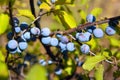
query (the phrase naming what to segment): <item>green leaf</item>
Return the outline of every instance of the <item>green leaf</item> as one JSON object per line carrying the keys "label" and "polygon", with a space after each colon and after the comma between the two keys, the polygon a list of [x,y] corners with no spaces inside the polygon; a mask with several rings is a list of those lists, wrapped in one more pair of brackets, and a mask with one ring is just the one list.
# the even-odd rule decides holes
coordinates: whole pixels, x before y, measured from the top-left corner
{"label": "green leaf", "polygon": [[84,64],[83,65],[83,69],[90,71],[96,66],[96,64],[106,59],[105,58],[105,57],[101,55],[97,55],[95,56],[91,57],[93,56],[88,57]]}
{"label": "green leaf", "polygon": [[9,16],[6,14],[0,14],[0,35],[6,31],[8,27],[9,23]]}
{"label": "green leaf", "polygon": [[91,15],[92,14],[96,17],[100,15],[102,13],[102,9],[100,8],[95,8],[91,11]]}
{"label": "green leaf", "polygon": [[77,25],[75,20],[73,16],[69,14],[64,11],[61,12],[63,13],[58,16],[61,22],[65,28],[66,29],[77,27],[75,26]]}
{"label": "green leaf", "polygon": [[37,64],[38,65],[34,65],[29,72],[25,80],[47,80],[47,73],[44,67],[41,66]]}
{"label": "green leaf", "polygon": [[4,62],[5,60],[5,58],[1,51],[0,52],[0,61]]}
{"label": "green leaf", "polygon": [[7,65],[4,63],[0,61],[0,80],[8,80],[8,72]]}
{"label": "green leaf", "polygon": [[104,68],[105,67],[101,64],[97,66],[94,74],[95,76],[95,80],[103,80]]}
{"label": "green leaf", "polygon": [[35,18],[33,15],[30,10],[26,9],[18,9],[18,14],[16,15],[20,16],[24,16],[30,18],[32,20],[36,19]]}

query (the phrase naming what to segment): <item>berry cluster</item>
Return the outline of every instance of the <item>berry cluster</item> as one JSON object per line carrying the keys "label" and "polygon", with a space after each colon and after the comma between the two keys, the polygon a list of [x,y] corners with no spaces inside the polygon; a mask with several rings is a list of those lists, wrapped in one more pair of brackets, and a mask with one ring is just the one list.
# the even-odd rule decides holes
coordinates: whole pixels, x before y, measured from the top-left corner
{"label": "berry cluster", "polygon": [[20,23],[20,24],[19,26],[19,21],[15,16],[13,19],[15,27],[14,26],[14,31],[13,32],[9,32],[7,35],[8,40],[9,40],[6,46],[6,48],[9,52],[14,54],[15,53],[22,53],[22,51],[23,51],[28,47],[28,43],[27,42],[31,41],[35,41],[36,39],[40,34],[40,29],[36,27],[33,27],[29,28],[29,25],[25,22]]}
{"label": "berry cluster", "polygon": [[[37,37],[41,36],[41,41],[44,45],[51,46],[59,48],[61,52],[68,51],[72,52],[73,51],[75,50],[75,46],[73,42],[70,41],[68,37],[59,33],[56,34],[56,37],[52,37],[50,36],[51,32],[49,28],[47,27],[45,27],[40,30],[39,28],[35,27],[29,27],[29,26],[26,22],[22,22],[19,26],[19,21],[15,16],[14,18],[14,26],[15,24],[14,32],[9,32],[7,38],[8,36],[9,41],[7,45],[7,50],[11,53],[20,53],[26,49],[28,45],[27,41],[28,42],[31,41],[35,41]],[[83,29],[85,30],[78,31],[75,36],[76,40],[77,40],[81,43],[83,42],[87,42],[91,40],[92,36],[92,35],[97,38],[102,38],[104,35],[104,31],[100,28],[95,27],[97,26],[88,26],[90,27]],[[118,21],[111,21],[108,23],[109,25],[110,26],[106,27],[105,32],[106,34],[111,36],[112,35],[116,33],[115,29],[115,25],[116,26],[118,25]],[[88,54],[90,52],[90,48],[89,45],[85,44],[82,44],[80,47],[80,51],[84,54]],[[90,23],[94,22],[96,19],[94,15],[90,14],[86,17],[86,21]]]}

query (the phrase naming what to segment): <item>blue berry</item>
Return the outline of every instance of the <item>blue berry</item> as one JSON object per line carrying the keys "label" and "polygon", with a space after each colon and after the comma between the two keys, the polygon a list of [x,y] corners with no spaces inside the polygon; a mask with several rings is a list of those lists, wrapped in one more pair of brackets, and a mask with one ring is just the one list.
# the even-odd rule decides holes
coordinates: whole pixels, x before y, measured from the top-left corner
{"label": "blue berry", "polygon": [[36,35],[39,36],[40,34],[40,29],[36,27],[34,27],[30,29],[30,31],[32,35]]}
{"label": "blue berry", "polygon": [[38,7],[39,6],[42,4],[41,0],[38,0],[37,3]]}
{"label": "blue berry", "polygon": [[78,31],[75,36],[77,40],[79,37],[80,33]]}
{"label": "blue berry", "polygon": [[91,37],[91,33],[87,32],[84,33],[84,34],[86,37],[86,41],[90,41],[92,36]]}
{"label": "blue berry", "polygon": [[23,51],[24,50],[28,47],[28,46],[27,42],[19,42],[19,49]]}
{"label": "blue berry", "polygon": [[41,40],[42,43],[48,45],[50,44],[51,38],[52,37],[42,37]]}
{"label": "blue berry", "polygon": [[93,30],[93,33],[96,38],[102,38],[104,35],[104,33],[102,29],[98,28],[97,28]]}
{"label": "blue berry", "polygon": [[56,37],[60,39],[63,35],[59,33],[58,34],[57,32]]}
{"label": "blue berry", "polygon": [[57,75],[61,75],[62,73],[62,69],[60,68],[56,68],[55,73]]}
{"label": "blue berry", "polygon": [[88,54],[90,50],[90,48],[87,44],[83,44],[80,48],[80,51],[84,54]]}
{"label": "blue berry", "polygon": [[10,53],[15,54],[17,51],[17,49],[13,50],[15,51],[10,51]]}
{"label": "blue berry", "polygon": [[18,53],[22,53],[22,52],[19,48],[18,46],[16,52]]}
{"label": "blue berry", "polygon": [[108,25],[109,23],[109,27],[110,26],[116,27],[119,23],[119,21],[117,20],[113,20],[115,21],[109,21]]}
{"label": "blue berry", "polygon": [[78,62],[78,66],[82,66],[83,64],[83,62],[79,61]]}
{"label": "blue berry", "polygon": [[62,36],[60,39],[62,43],[68,43],[69,41],[68,37],[66,36]]}
{"label": "blue berry", "polygon": [[51,38],[50,45],[53,46],[57,46],[58,44],[58,39],[56,38]]}
{"label": "blue berry", "polygon": [[19,27],[15,27],[15,31],[16,33],[20,33],[21,32],[21,28]]}
{"label": "blue berry", "polygon": [[13,51],[15,51],[17,48],[18,44],[16,40],[10,40],[7,45],[8,50]]}
{"label": "blue berry", "polygon": [[105,31],[107,35],[109,35],[110,36],[115,34],[116,32],[115,28],[113,26],[110,26],[106,27]]}
{"label": "blue berry", "polygon": [[86,18],[87,22],[92,22],[96,21],[95,15],[94,17],[92,14],[89,14]]}
{"label": "blue berry", "polygon": [[52,64],[54,62],[52,60],[48,60],[48,64]]}
{"label": "blue berry", "polygon": [[66,47],[68,51],[74,51],[75,50],[75,46],[74,43],[70,42],[66,44],[68,45]]}
{"label": "blue berry", "polygon": [[20,24],[19,23],[19,19],[17,17],[13,17],[13,19],[14,23]]}
{"label": "blue berry", "polygon": [[96,26],[91,26],[87,28],[87,32],[91,33],[92,34],[94,29],[96,29]]}
{"label": "blue berry", "polygon": [[55,0],[51,0],[51,3],[55,3],[57,1]]}
{"label": "blue berry", "polygon": [[41,59],[40,61],[39,59],[39,63],[43,66],[45,66],[47,64],[45,60],[44,59]]}
{"label": "blue berry", "polygon": [[20,25],[21,30],[24,30],[28,28],[28,24],[26,22],[22,22]]}
{"label": "blue berry", "polygon": [[7,39],[10,40],[13,38],[14,34],[11,32],[10,31],[7,35]]}
{"label": "blue berry", "polygon": [[25,32],[23,35],[23,36],[26,40],[30,40],[31,37],[30,32]]}
{"label": "blue berry", "polygon": [[17,27],[20,25],[16,23],[15,24],[14,22],[14,26]]}
{"label": "blue berry", "polygon": [[49,28],[45,27],[47,28],[42,28],[41,31],[41,35],[44,36],[49,36],[51,32]]}
{"label": "blue berry", "polygon": [[30,40],[32,41],[36,41],[37,38],[35,37],[37,36],[31,35],[31,39]]}
{"label": "blue berry", "polygon": [[90,41],[91,37],[91,34],[88,32],[84,32],[86,33],[80,33],[78,37],[78,40],[81,42],[85,42]]}
{"label": "blue berry", "polygon": [[67,45],[61,42],[59,42],[59,46],[62,51],[66,50],[66,47]]}

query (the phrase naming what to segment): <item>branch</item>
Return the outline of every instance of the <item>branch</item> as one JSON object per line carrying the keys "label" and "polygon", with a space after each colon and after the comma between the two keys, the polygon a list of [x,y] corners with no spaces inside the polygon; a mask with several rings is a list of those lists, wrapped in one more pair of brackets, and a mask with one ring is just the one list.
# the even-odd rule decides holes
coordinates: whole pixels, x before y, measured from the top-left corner
{"label": "branch", "polygon": [[113,17],[102,20],[91,23],[87,23],[83,24],[71,29],[64,31],[59,31],[51,33],[51,36],[57,33],[61,33],[65,35],[66,34],[70,34],[76,31],[79,31],[91,26],[95,25],[99,25],[104,23],[108,23],[109,21],[120,20],[120,16],[117,16]]}
{"label": "branch", "polygon": [[[30,5],[31,11],[35,18],[36,18],[35,10],[34,5],[34,0],[28,0],[30,1]],[[40,28],[39,19],[41,18],[38,19],[34,22],[36,27]]]}
{"label": "branch", "polygon": [[[10,0],[9,3],[9,12],[10,20],[10,24],[12,27],[12,31],[14,35],[15,36],[16,36],[14,28],[15,27],[13,18],[12,13],[12,5]],[[8,62],[9,52],[7,50],[7,54],[5,60],[6,64]]]}
{"label": "branch", "polygon": [[12,31],[15,35],[14,27],[15,27],[13,18],[12,11],[12,5],[10,0],[9,3],[9,13],[10,19],[10,23],[12,27]]}

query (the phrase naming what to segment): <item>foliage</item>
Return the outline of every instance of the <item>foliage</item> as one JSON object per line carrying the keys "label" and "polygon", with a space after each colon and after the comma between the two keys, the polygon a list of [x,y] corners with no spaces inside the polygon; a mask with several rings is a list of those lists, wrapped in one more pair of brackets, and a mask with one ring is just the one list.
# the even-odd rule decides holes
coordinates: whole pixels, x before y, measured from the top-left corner
{"label": "foliage", "polygon": [[[101,25],[99,26],[99,24],[103,24],[108,22],[101,22],[107,20],[105,19],[100,20],[99,18],[103,11],[103,9],[98,7],[94,8],[90,11],[88,12],[89,4],[88,6],[89,0],[82,0],[78,1],[81,5],[77,5],[77,0],[55,0],[55,2],[51,0],[37,0],[42,2],[40,2],[37,7],[37,1],[31,0],[29,0],[33,6],[29,5],[32,9],[30,11],[28,7],[26,8],[21,7],[20,9],[16,3],[20,3],[20,1],[14,0],[0,0],[0,5],[1,7],[8,6],[8,11],[7,8],[4,10],[0,10],[0,36],[5,36],[8,32],[13,31],[12,33],[15,34],[10,38],[14,39],[19,42],[19,39],[21,37],[27,38],[26,41],[20,41],[21,42],[25,42],[27,46],[28,44],[28,49],[26,50],[21,50],[21,48],[18,52],[14,52],[12,51],[16,49],[18,50],[19,43],[16,43],[17,47],[13,49],[8,49],[9,45],[6,46],[7,51],[6,49],[5,51],[5,44],[3,51],[0,44],[0,80],[7,80],[13,75],[12,70],[18,76],[23,78],[26,80],[50,80],[48,79],[55,80],[71,80],[69,79],[82,80],[80,79],[86,80],[91,76],[87,75],[92,71],[94,71],[94,73],[93,77],[97,80],[104,80],[105,68],[109,69],[109,66],[103,66],[108,63],[113,66],[116,65],[119,69],[119,60],[120,56],[119,52],[120,48],[119,42],[120,44],[119,30],[119,26],[117,22],[115,24],[116,29],[116,34],[112,36],[108,36],[107,34],[104,34],[104,38],[98,39],[91,34],[89,36],[89,40],[87,41],[83,41],[83,42],[76,38],[76,33],[83,35],[83,36],[82,40],[84,38],[84,34],[89,28],[91,24],[95,26],[102,28],[104,31],[106,27],[106,25]],[[50,45],[49,40],[45,40],[47,41],[47,46],[43,43],[41,43],[42,39],[42,38],[46,38],[49,37],[49,39],[58,37],[58,41],[64,42],[63,43],[63,45],[68,43],[71,42],[76,43],[71,47],[75,48],[75,51],[70,51],[66,49],[66,45],[63,50],[60,46],[54,47]],[[80,50],[81,43],[82,44],[87,44],[91,47],[90,48],[89,54],[83,54]],[[87,22],[86,18],[89,13],[93,15],[97,18],[98,16],[98,22]],[[20,26],[21,26],[22,21],[28,22],[29,23],[22,27],[26,29],[23,29],[20,33],[16,33],[14,27],[16,28],[16,24],[18,28]],[[52,24],[54,24],[56,30],[51,30],[51,35],[49,31],[45,32],[40,29],[48,25],[50,29],[54,29]],[[115,71],[113,77],[118,77],[119,73],[119,71]],[[14,22],[13,16],[17,18],[21,21],[19,22]],[[88,8],[82,9],[76,8],[76,6],[85,7],[87,6]],[[45,35],[41,35],[42,31],[45,34],[49,33],[48,34],[47,36]],[[30,35],[32,35],[32,40],[28,40]],[[61,37],[59,36],[63,36],[65,37],[63,41]],[[33,31],[31,31],[31,27],[34,27]],[[63,26],[64,30],[62,32],[61,30]],[[26,48],[25,45],[21,45],[21,46]],[[36,4],[32,3],[32,1],[36,2]],[[79,12],[75,13],[75,11],[76,10]],[[24,3],[28,1],[23,1]],[[41,24],[45,22],[47,23],[43,24]],[[117,21],[120,20],[120,19],[117,19]],[[35,15],[34,13],[33,11],[35,11]],[[112,18],[116,19],[115,17]],[[10,44],[13,45],[14,47],[14,44]],[[85,47],[84,50],[82,51],[85,51]],[[54,40],[53,43],[55,43]],[[7,44],[7,42],[4,43]],[[11,10],[11,15],[10,13]],[[78,18],[79,20],[76,19]],[[101,34],[96,34],[99,35]],[[82,30],[82,34],[81,33]]]}

